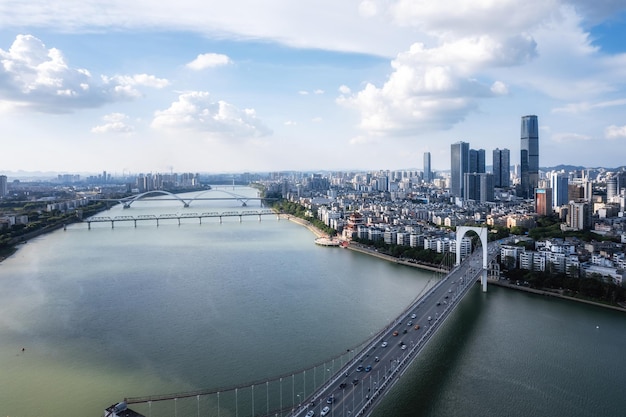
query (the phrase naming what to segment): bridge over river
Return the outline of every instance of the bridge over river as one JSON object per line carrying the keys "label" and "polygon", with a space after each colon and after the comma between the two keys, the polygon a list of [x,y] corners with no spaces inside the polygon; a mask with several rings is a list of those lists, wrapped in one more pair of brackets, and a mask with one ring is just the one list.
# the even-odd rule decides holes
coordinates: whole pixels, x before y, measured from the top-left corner
{"label": "bridge over river", "polygon": [[[470,255],[416,298],[396,319],[368,340],[334,357],[303,370],[237,386],[170,394],[141,397],[127,397],[118,406],[121,410],[129,406],[149,417],[165,415],[183,416],[215,416],[226,415],[245,416],[308,417],[322,415],[348,417],[370,415],[376,406],[396,383],[433,336],[442,326],[468,291],[480,280],[485,292],[489,268],[499,251],[499,242],[486,243],[486,233],[478,232],[484,243],[482,249]],[[105,416],[114,417],[128,414],[115,414],[114,405],[105,410]],[[457,234],[458,241],[465,235],[465,230]]]}
{"label": "bridge over river", "polygon": [[201,225],[203,218],[217,218],[221,224],[224,217],[238,217],[241,223],[243,217],[250,216],[256,216],[260,222],[263,215],[272,215],[278,218],[278,214],[272,210],[266,209],[261,210],[226,211],[220,212],[207,212],[195,213],[197,212],[179,214],[175,213],[156,215],[139,215],[95,216],[87,218],[82,222],[88,224],[88,228],[91,229],[91,224],[96,223],[109,222],[114,229],[116,222],[133,222],[136,228],[138,222],[148,222],[158,225],[164,221],[177,221],[179,226],[182,220],[187,219],[197,219]]}

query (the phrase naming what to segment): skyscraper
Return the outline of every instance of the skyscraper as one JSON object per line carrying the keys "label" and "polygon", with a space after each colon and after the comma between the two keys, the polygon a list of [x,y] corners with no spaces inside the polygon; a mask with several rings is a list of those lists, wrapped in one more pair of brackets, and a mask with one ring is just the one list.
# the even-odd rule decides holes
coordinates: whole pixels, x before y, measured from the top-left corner
{"label": "skyscraper", "polygon": [[569,201],[568,196],[568,178],[565,174],[553,172],[550,177],[550,187],[552,190],[552,207],[555,208],[568,204]]}
{"label": "skyscraper", "polygon": [[425,152],[423,158],[423,176],[424,182],[428,183],[432,181],[431,160],[431,156],[430,152]]}
{"label": "skyscraper", "polygon": [[469,143],[460,141],[451,145],[451,170],[450,193],[454,196],[462,198],[463,194],[464,174],[469,172]]}
{"label": "skyscraper", "polygon": [[477,173],[464,173],[464,183],[463,196],[465,200],[471,200],[483,202],[494,202],[494,196],[493,175],[490,173]]}
{"label": "skyscraper", "polygon": [[553,205],[552,200],[552,190],[549,188],[537,188],[534,195],[535,201],[535,210],[538,215],[545,216],[551,215],[553,211],[552,208]]}
{"label": "skyscraper", "polygon": [[505,188],[510,186],[510,153],[509,149],[501,149],[496,148],[493,152],[493,158],[492,163],[494,179],[494,186],[500,188]]}
{"label": "skyscraper", "polygon": [[521,123],[521,150],[520,154],[521,170],[521,192],[523,198],[530,198],[534,196],[534,189],[538,186],[539,170],[539,153],[538,130],[538,123],[537,116],[533,115],[522,116]]}
{"label": "skyscraper", "polygon": [[485,150],[483,149],[475,150],[470,148],[469,155],[469,171],[467,172],[474,173],[485,173]]}
{"label": "skyscraper", "polygon": [[7,195],[8,193],[8,185],[7,176],[3,175],[0,175],[0,197],[3,197]]}

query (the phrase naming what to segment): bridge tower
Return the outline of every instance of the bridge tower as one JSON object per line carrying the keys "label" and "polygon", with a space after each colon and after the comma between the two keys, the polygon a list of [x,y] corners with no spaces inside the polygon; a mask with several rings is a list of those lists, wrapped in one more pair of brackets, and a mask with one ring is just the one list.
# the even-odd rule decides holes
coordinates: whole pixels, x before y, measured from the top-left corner
{"label": "bridge tower", "polygon": [[456,230],[456,265],[461,264],[461,241],[467,232],[474,231],[479,237],[481,241],[483,254],[483,263],[482,268],[481,281],[483,292],[487,292],[487,282],[488,260],[488,229],[484,227],[460,226]]}

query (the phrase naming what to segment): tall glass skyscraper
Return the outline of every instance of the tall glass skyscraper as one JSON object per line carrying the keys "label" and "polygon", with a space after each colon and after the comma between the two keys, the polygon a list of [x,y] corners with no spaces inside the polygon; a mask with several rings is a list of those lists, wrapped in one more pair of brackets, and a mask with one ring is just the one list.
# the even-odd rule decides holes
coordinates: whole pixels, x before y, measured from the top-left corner
{"label": "tall glass skyscraper", "polygon": [[431,156],[430,152],[425,152],[423,158],[423,176],[424,182],[428,183],[432,181],[431,160]]}
{"label": "tall glass skyscraper", "polygon": [[553,172],[550,177],[550,187],[552,191],[552,207],[555,208],[568,204],[569,200],[568,199],[568,177],[564,174]]}
{"label": "tall glass skyscraper", "polygon": [[485,173],[486,169],[485,156],[485,150],[483,149],[475,150],[470,148],[469,155],[469,173]]}
{"label": "tall glass skyscraper", "polygon": [[450,193],[454,196],[459,197],[463,197],[464,174],[469,172],[469,143],[460,141],[451,145],[451,170]]}
{"label": "tall glass skyscraper", "polygon": [[539,172],[539,153],[538,130],[538,123],[537,116],[533,115],[522,116],[521,123],[521,156],[520,160],[521,170],[521,190],[523,198],[530,198],[534,196],[534,189],[538,186]]}
{"label": "tall glass skyscraper", "polygon": [[510,187],[510,153],[509,149],[501,149],[496,148],[493,152],[493,158],[492,163],[494,179],[494,186],[498,188],[505,188]]}

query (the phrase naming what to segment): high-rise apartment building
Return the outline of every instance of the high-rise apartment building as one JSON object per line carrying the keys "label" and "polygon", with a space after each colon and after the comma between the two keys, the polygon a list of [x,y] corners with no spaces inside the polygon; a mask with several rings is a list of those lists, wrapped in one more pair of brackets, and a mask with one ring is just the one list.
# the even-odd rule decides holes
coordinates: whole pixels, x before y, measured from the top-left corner
{"label": "high-rise apartment building", "polygon": [[538,186],[539,172],[539,152],[538,123],[537,116],[533,115],[522,116],[521,123],[521,150],[520,154],[521,174],[521,192],[523,198],[531,198],[534,194],[534,189]]}
{"label": "high-rise apartment building", "polygon": [[573,201],[569,203],[569,210],[567,218],[567,223],[570,228],[574,230],[584,230],[588,229],[591,225],[592,219],[590,207],[589,203],[585,202],[573,202]]}
{"label": "high-rise apartment building", "polygon": [[464,199],[482,202],[493,202],[495,198],[493,180],[493,174],[489,173],[466,173],[464,176]]}
{"label": "high-rise apartment building", "polygon": [[425,152],[423,156],[423,176],[424,182],[429,183],[432,181],[431,160],[431,156],[430,152]]}
{"label": "high-rise apartment building", "polygon": [[494,187],[503,188],[510,187],[510,153],[509,149],[501,149],[496,148],[493,152],[493,157],[492,164],[494,180]]}
{"label": "high-rise apartment building", "polygon": [[454,196],[459,197],[463,197],[464,174],[469,172],[469,143],[460,141],[451,145],[451,168],[450,189],[450,193]]}

